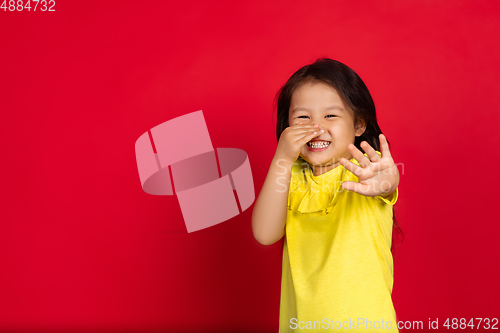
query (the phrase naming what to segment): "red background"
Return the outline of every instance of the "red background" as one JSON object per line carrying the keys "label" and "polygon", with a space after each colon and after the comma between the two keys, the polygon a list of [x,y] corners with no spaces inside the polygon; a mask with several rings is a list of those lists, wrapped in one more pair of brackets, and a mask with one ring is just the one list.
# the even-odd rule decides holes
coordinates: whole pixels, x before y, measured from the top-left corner
{"label": "red background", "polygon": [[398,320],[440,320],[440,324],[447,318],[500,317],[499,258],[498,234],[499,146],[498,78],[500,67],[500,8],[497,1],[437,1],[295,2],[289,1],[201,2],[112,1],[56,2],[56,12],[0,12],[1,180],[0,221],[0,331],[53,331],[278,332],[282,241],[266,247],[254,240],[251,229],[251,208],[231,220],[202,231],[187,234],[176,198],[148,195],[141,190],[134,153],[134,141],[151,127],[184,114],[202,109],[215,147],[233,147],[245,150],[249,156],[258,196],[276,147],[272,107],[273,96],[290,75],[300,67],[324,56],[342,61],[358,72],[369,88],[377,105],[379,124],[391,143],[393,156],[403,172],[396,214],[406,236],[396,258],[393,298]]}

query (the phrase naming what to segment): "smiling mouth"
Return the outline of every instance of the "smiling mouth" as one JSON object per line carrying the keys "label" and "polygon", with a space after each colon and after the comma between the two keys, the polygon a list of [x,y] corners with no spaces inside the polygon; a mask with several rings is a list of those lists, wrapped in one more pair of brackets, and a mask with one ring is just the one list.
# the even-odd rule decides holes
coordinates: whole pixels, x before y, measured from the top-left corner
{"label": "smiling mouth", "polygon": [[308,147],[313,148],[325,148],[329,146],[331,142],[329,141],[309,141],[307,144]]}

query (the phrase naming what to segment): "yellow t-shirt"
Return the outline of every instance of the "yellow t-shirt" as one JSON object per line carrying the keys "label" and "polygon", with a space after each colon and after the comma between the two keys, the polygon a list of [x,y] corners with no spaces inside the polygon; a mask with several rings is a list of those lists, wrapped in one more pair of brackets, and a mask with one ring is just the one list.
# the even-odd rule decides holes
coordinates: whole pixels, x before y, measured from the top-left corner
{"label": "yellow t-shirt", "polygon": [[[393,205],[397,202],[398,192],[397,188],[387,199],[380,196],[368,197],[352,191],[345,190],[341,187],[342,181],[358,181],[357,177],[341,165],[319,176],[315,176],[305,160],[299,157],[293,166],[288,199],[288,208],[283,255],[280,314],[280,333],[291,332],[362,332],[371,331],[398,332],[395,312],[391,297],[393,282],[393,260],[391,252]],[[350,162],[360,165],[353,157]]]}

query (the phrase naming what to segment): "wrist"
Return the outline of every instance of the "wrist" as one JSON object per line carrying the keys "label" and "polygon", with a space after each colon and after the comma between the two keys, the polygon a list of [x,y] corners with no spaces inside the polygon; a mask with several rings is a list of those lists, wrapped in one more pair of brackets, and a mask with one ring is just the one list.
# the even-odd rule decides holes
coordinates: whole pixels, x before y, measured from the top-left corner
{"label": "wrist", "polygon": [[393,191],[389,193],[383,193],[378,196],[380,196],[385,199],[386,199],[395,191]]}
{"label": "wrist", "polygon": [[383,198],[387,199],[390,196],[396,191],[397,187],[398,186],[396,186],[392,187],[389,191],[384,192],[378,195],[381,196]]}
{"label": "wrist", "polygon": [[288,158],[280,156],[281,155],[275,155],[275,156],[272,161],[272,166],[275,168],[279,169],[281,174],[291,173],[292,167],[295,162]]}
{"label": "wrist", "polygon": [[[386,198],[390,196],[395,192],[399,185],[399,173],[397,167],[395,170],[395,176],[393,177],[389,180],[384,181],[383,183],[388,183],[390,184],[389,189],[384,191],[380,194],[379,195],[384,198]],[[383,186],[382,187],[386,189],[388,187]]]}
{"label": "wrist", "polygon": [[290,166],[291,167],[296,161],[296,157],[295,159],[288,157],[290,156],[284,156],[286,155],[276,153],[274,157],[273,158],[273,163],[278,163],[282,165]]}

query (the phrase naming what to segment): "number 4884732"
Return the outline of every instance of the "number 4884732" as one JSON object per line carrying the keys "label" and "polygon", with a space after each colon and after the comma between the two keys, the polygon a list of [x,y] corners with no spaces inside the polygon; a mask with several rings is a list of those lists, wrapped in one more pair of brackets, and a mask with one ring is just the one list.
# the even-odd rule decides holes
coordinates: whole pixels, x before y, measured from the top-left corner
{"label": "number 4884732", "polygon": [[37,11],[55,11],[55,0],[29,0],[25,1],[19,0],[4,0],[0,8],[6,11],[32,11],[30,10]]}
{"label": "number 4884732", "polygon": [[[485,318],[473,318],[468,321],[464,318],[452,318],[450,322],[450,318],[447,318],[443,326],[449,329],[464,329],[468,328],[473,329],[498,329],[498,318],[491,318],[493,319]],[[475,324],[477,320],[477,326]]]}

